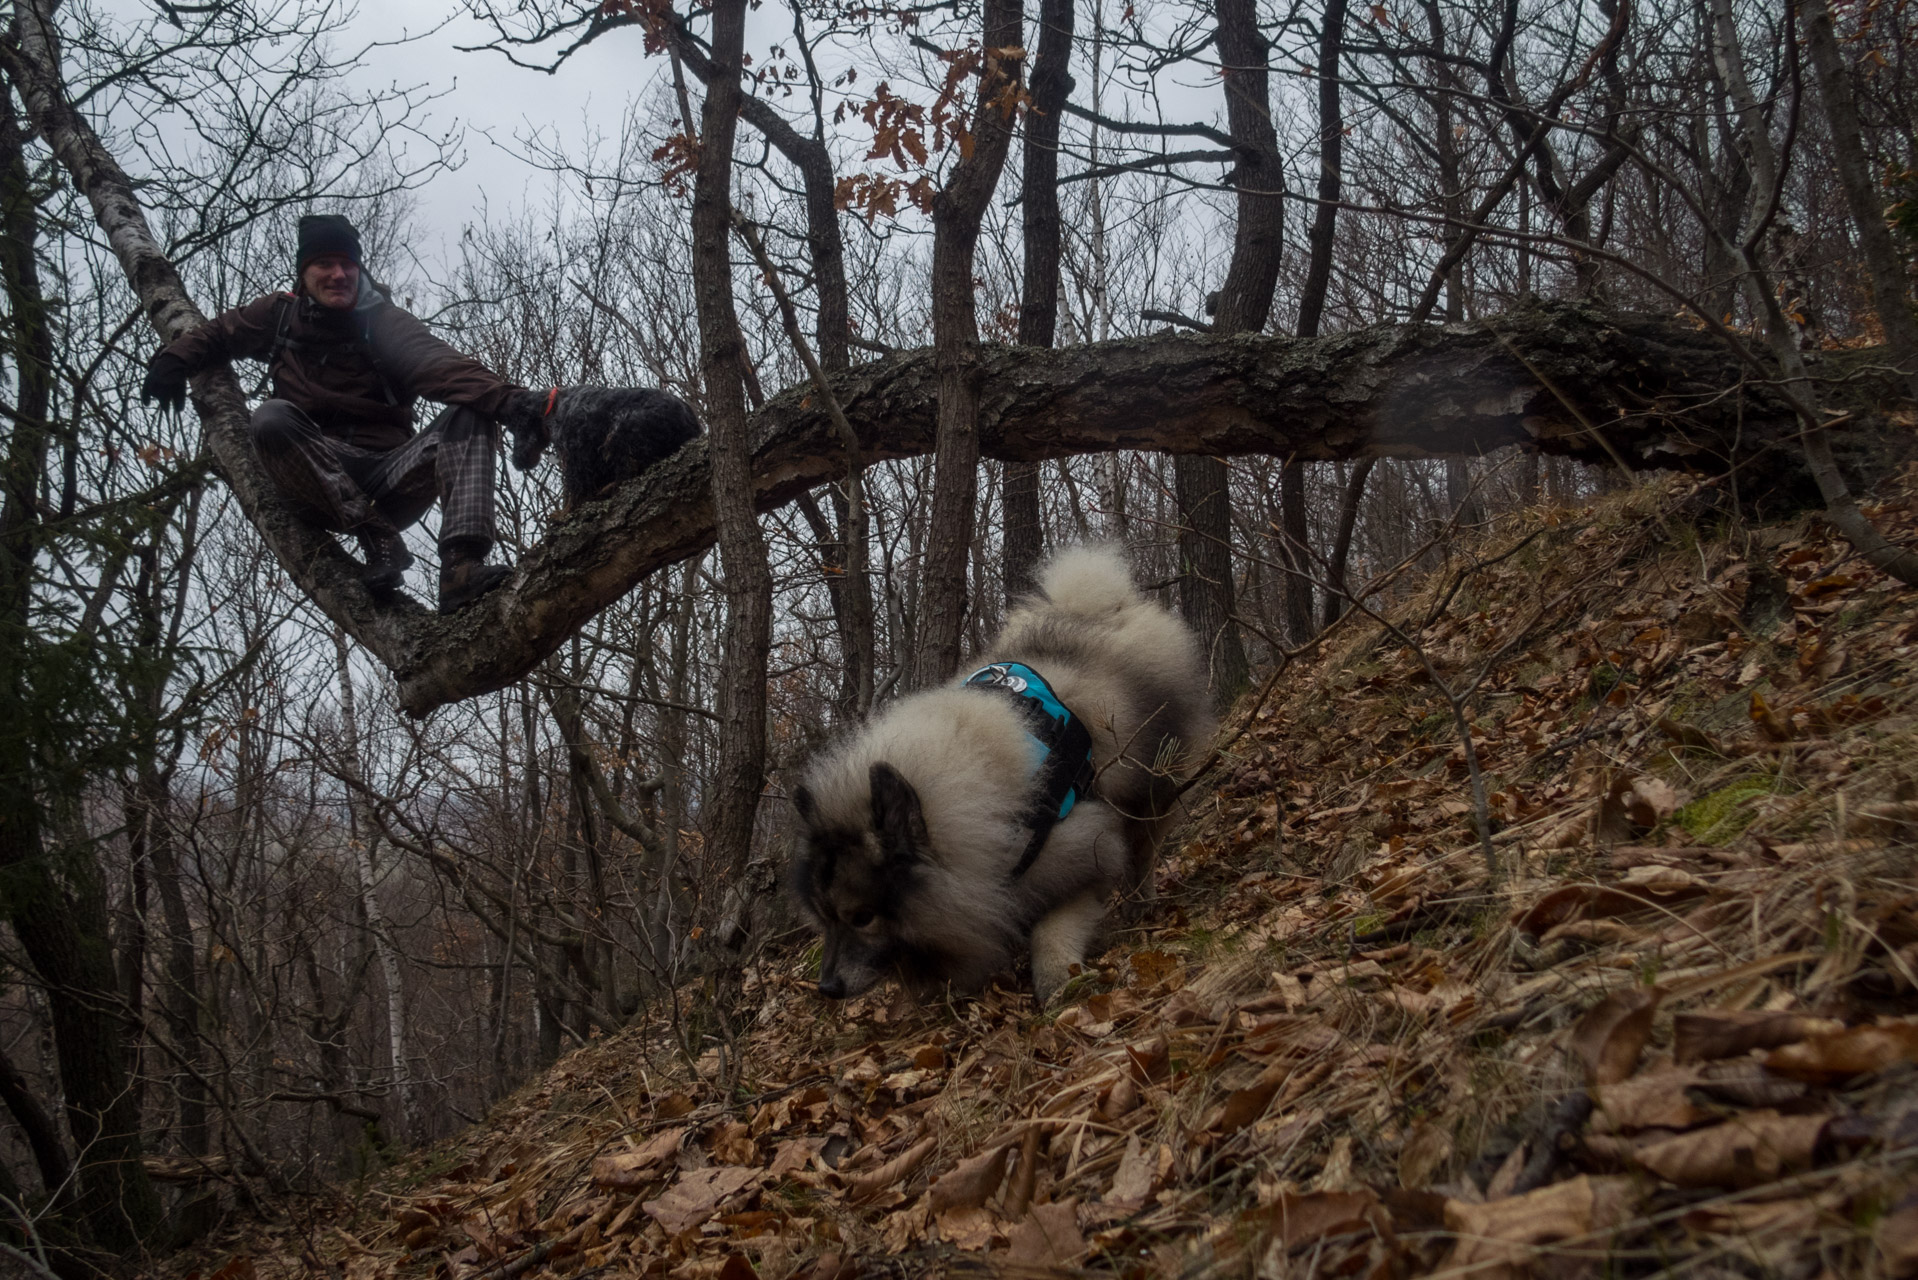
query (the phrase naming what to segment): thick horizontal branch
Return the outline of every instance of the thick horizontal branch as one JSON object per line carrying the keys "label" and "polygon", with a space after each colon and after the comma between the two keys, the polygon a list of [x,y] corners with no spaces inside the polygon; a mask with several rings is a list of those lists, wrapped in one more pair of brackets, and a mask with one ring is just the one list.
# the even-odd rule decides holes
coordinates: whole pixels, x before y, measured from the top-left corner
{"label": "thick horizontal branch", "polygon": [[[1022,461],[1125,449],[1220,455],[1268,454],[1316,460],[1482,454],[1512,443],[1600,464],[1618,455],[1636,467],[1677,466],[1718,473],[1791,439],[1796,428],[1789,411],[1764,386],[1740,386],[1746,374],[1712,337],[1677,321],[1563,305],[1531,307],[1488,320],[1452,326],[1382,326],[1304,342],[1273,337],[1170,335],[1061,349],[987,347],[982,350],[981,440],[986,457]],[[454,619],[410,618],[405,646],[391,654],[402,703],[413,714],[509,684],[646,575],[710,544],[714,536],[704,441],[697,441],[610,499],[577,509],[523,559],[511,583]],[[898,354],[837,374],[833,383],[868,460],[908,457],[933,451],[937,378],[929,350]],[[755,495],[763,511],[843,475],[843,455],[825,411],[802,385],[770,400],[755,421]],[[1766,466],[1766,479],[1796,467],[1781,457]]]}

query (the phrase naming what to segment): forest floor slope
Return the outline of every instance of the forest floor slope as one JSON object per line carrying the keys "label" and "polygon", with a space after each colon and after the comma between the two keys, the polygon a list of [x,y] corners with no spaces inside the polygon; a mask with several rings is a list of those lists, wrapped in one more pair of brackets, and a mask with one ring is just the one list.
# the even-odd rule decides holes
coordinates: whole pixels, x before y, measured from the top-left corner
{"label": "forest floor slope", "polygon": [[[1238,707],[1142,929],[1122,934],[1050,1011],[1013,992],[931,1009],[876,996],[833,1007],[810,992],[805,952],[776,955],[746,976],[750,1029],[689,1065],[665,1025],[640,1026],[572,1054],[473,1129],[303,1222],[247,1229],[195,1251],[203,1275],[391,1277],[672,1274],[737,1280],[931,1274],[1194,1276],[1916,1276],[1918,1264],[1918,596],[1865,566],[1816,518],[1757,530],[1716,518],[1710,485],[1671,480],[1573,509],[1537,510],[1465,544],[1381,622],[1355,615]],[[1918,476],[1908,476],[1869,510],[1894,539],[1918,537]],[[1488,867],[1454,697],[1471,727],[1497,875]]]}

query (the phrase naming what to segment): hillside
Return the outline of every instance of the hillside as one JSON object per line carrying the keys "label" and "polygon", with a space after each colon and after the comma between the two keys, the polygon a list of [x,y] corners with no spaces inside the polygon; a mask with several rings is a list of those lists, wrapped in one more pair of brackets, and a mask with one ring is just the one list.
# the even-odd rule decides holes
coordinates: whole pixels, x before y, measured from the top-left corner
{"label": "hillside", "polygon": [[[1354,615],[1241,703],[1161,875],[1159,902],[1046,1012],[1006,991],[952,1007],[910,1008],[879,994],[832,1008],[809,991],[806,954],[793,949],[745,976],[751,1028],[689,1066],[669,1024],[641,1026],[570,1055],[460,1139],[416,1156],[374,1184],[212,1241],[169,1269],[211,1276],[476,1277],[655,1274],[805,1280],[988,1270],[1013,1275],[1365,1276],[1476,1275],[1918,1276],[1918,596],[1860,564],[1817,518],[1753,529],[1716,516],[1713,486],[1674,480],[1578,510],[1542,510],[1461,549],[1381,623]],[[1918,475],[1870,511],[1892,537],[1918,537]],[[1479,773],[1493,865],[1474,828]]]}

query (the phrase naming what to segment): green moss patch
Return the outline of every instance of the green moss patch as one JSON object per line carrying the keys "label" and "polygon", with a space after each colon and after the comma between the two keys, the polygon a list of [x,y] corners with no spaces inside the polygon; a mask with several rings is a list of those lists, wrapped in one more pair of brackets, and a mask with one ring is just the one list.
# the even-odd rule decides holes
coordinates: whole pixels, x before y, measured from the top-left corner
{"label": "green moss patch", "polygon": [[1757,815],[1757,800],[1774,792],[1774,781],[1770,776],[1758,775],[1738,779],[1724,787],[1700,797],[1677,811],[1673,818],[1694,838],[1709,844],[1724,845],[1737,838]]}

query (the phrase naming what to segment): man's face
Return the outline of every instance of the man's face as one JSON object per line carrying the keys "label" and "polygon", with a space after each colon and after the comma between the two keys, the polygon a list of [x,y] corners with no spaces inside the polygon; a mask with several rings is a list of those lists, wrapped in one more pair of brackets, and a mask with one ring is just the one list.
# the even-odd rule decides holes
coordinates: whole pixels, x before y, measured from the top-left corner
{"label": "man's face", "polygon": [[357,301],[360,275],[360,268],[347,255],[329,254],[317,257],[310,261],[301,275],[301,284],[305,292],[323,306],[335,309],[351,309]]}

